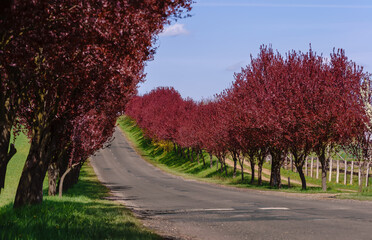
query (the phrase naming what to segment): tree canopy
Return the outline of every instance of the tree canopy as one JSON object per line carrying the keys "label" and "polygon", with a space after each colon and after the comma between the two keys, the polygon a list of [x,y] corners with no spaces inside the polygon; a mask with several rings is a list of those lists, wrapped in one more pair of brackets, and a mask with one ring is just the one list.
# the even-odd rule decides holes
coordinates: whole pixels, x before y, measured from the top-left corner
{"label": "tree canopy", "polygon": [[[306,180],[302,170],[306,157],[313,152],[318,155],[322,168],[322,188],[326,190],[327,163],[331,151],[337,146],[344,146],[366,133],[365,123],[369,121],[363,97],[366,81],[369,85],[369,75],[360,67],[346,57],[344,50],[334,50],[328,59],[310,49],[306,52],[291,51],[283,55],[266,46],[262,46],[257,57],[251,57],[251,63],[234,75],[235,80],[231,87],[216,95],[214,99],[208,102],[192,103],[190,99],[182,100],[174,89],[167,89],[178,97],[176,102],[169,94],[160,93],[165,89],[159,88],[150,93],[132,100],[134,104],[129,104],[126,113],[135,120],[145,131],[154,132],[150,137],[173,142],[183,148],[202,149],[217,156],[221,163],[221,167],[225,165],[225,157],[230,154],[234,161],[234,174],[238,160],[243,171],[244,158],[248,157],[251,163],[251,170],[258,162],[259,168],[259,184],[261,180],[262,163],[267,154],[271,155],[272,161],[270,185],[281,187],[280,169],[286,156],[291,152],[302,182],[302,187],[306,190]],[[168,134],[165,139],[159,128],[152,130],[158,124],[157,119],[161,119],[161,125]],[[162,99],[154,96],[157,94],[162,94]],[[171,110],[177,105],[177,112]]]}

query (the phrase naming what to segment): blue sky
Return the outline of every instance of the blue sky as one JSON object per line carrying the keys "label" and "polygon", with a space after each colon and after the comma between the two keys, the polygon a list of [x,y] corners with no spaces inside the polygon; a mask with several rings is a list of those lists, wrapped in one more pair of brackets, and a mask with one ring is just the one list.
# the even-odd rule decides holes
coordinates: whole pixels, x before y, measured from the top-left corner
{"label": "blue sky", "polygon": [[372,1],[368,0],[323,0],[319,1],[301,0],[294,1],[274,0],[198,0],[191,11],[192,17],[179,20],[171,25],[159,36],[157,53],[154,60],[148,63],[145,71],[147,75],[146,82],[141,84],[138,93],[143,94],[159,86],[172,86],[180,92],[183,97],[190,97],[196,100],[210,98],[230,86],[234,79],[233,74],[249,63],[250,55],[256,56],[261,44],[271,44],[273,48],[283,53],[293,49],[295,50],[308,51],[310,42],[316,52],[328,57],[334,48],[344,48],[349,59],[364,67],[367,71],[372,72]]}

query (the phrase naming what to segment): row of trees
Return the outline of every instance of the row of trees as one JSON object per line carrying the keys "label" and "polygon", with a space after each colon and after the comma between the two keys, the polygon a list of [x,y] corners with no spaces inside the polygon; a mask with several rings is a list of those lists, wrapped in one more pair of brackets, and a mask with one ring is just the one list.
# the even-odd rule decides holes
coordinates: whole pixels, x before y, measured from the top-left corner
{"label": "row of trees", "polygon": [[269,153],[272,158],[270,185],[276,187],[281,187],[280,169],[286,156],[291,153],[302,182],[302,188],[306,190],[306,180],[302,169],[307,155],[314,153],[318,156],[322,169],[322,189],[326,191],[327,162],[332,153],[341,147],[349,151],[361,161],[361,166],[365,167],[370,158],[371,97],[370,88],[370,76],[361,68],[347,58],[343,50],[334,51],[327,60],[310,49],[307,53],[291,51],[284,56],[267,46],[262,46],[256,58],[251,57],[250,64],[234,75],[235,80],[230,88],[217,95],[210,101],[195,102],[190,99],[183,100],[179,93],[172,88],[158,88],[143,96],[135,96],[127,106],[126,114],[133,118],[144,131],[147,136],[156,140],[173,142],[176,149],[183,149],[200,154],[204,150],[219,159],[221,170],[226,167],[225,156],[230,155],[234,162],[234,176],[239,162],[243,179],[243,168],[245,159],[249,160],[252,171],[252,183],[255,175],[254,168],[258,164],[258,184],[262,184],[261,172],[264,160]]}
{"label": "row of trees", "polygon": [[10,141],[12,132],[24,130],[30,139],[31,145],[18,187],[14,207],[42,202],[42,184],[49,167],[51,186],[56,186],[55,182],[59,174],[58,169],[70,171],[72,167],[83,161],[97,150],[111,137],[117,116],[123,111],[130,97],[136,93],[137,84],[145,79],[143,71],[146,61],[151,60],[155,52],[153,45],[157,35],[172,18],[178,18],[191,9],[191,0],[142,0],[138,1],[124,0],[96,0],[92,1],[64,0],[45,1],[41,0],[24,0],[20,1],[2,1],[0,8],[0,183],[0,191],[4,186],[7,164],[16,151],[15,147]]}

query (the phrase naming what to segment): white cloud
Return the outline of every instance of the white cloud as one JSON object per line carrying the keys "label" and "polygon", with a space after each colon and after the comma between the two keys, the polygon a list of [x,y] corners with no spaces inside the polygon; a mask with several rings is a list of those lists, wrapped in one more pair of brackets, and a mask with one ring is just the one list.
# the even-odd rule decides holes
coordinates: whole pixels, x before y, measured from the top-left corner
{"label": "white cloud", "polygon": [[184,24],[181,24],[177,23],[170,26],[165,27],[165,28],[163,32],[158,35],[161,36],[173,36],[186,35],[190,33],[185,29]]}
{"label": "white cloud", "polygon": [[246,65],[245,61],[241,61],[236,63],[232,65],[231,65],[226,68],[226,71],[231,71],[235,72],[240,71],[243,66]]}

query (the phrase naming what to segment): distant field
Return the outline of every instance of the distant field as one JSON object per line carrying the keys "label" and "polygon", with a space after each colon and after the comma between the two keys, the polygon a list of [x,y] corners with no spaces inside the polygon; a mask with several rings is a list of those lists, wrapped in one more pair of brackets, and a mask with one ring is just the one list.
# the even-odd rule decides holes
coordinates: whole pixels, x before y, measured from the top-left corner
{"label": "distant field", "polygon": [[[20,176],[28,149],[28,143],[25,136],[20,136],[17,140],[16,144],[18,151],[17,155],[10,162],[6,179],[6,185],[5,189],[0,196],[0,239],[160,239],[159,236],[145,229],[133,215],[123,206],[108,200],[104,200],[105,197],[109,196],[108,189],[99,183],[93,170],[89,163],[84,164],[81,173],[79,182],[61,198],[45,196],[42,204],[18,209],[13,209],[13,201]],[[44,187],[44,193],[47,194],[47,186],[45,180]]]}

